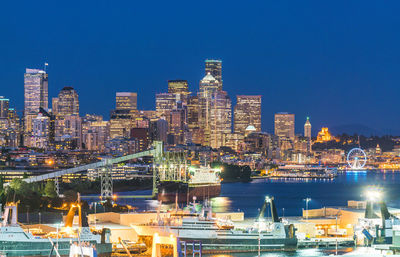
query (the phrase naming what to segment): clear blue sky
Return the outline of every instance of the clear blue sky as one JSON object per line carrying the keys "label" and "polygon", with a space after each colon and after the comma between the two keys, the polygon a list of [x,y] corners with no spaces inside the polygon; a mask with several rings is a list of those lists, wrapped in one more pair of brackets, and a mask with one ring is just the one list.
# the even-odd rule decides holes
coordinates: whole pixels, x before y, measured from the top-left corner
{"label": "clear blue sky", "polygon": [[313,127],[359,124],[382,130],[400,131],[400,107],[398,101],[400,94],[400,29],[399,1],[177,1],[99,1],[3,1],[0,13],[0,94],[11,99],[11,104],[19,109],[23,109],[23,75],[25,67],[42,68],[44,61],[48,62],[50,97],[54,97],[65,86],[73,86],[80,95],[81,113],[98,113],[108,118],[109,111],[114,107],[114,96],[116,91],[132,91],[138,93],[139,109],[154,109],[154,93],[166,91],[168,79],[188,79],[192,91],[197,91],[199,81],[204,74],[204,58],[219,58],[223,60],[223,72],[224,88],[233,99],[238,94],[263,94],[263,129],[272,132],[274,112],[284,111],[296,113],[297,132],[301,132],[306,116],[310,116]]}

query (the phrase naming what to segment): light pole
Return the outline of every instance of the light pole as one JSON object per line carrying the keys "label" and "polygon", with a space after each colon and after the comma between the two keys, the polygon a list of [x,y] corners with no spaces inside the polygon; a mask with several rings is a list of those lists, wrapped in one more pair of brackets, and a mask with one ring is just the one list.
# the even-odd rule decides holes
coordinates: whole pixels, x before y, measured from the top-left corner
{"label": "light pole", "polygon": [[94,214],[95,223],[94,221],[95,224],[95,228],[97,224],[97,216],[96,218],[97,211],[97,207],[96,209],[97,205],[97,202],[94,202],[95,212],[95,216]]}
{"label": "light pole", "polygon": [[306,218],[308,221],[308,215],[309,217],[308,212],[308,202],[311,201],[311,198],[306,198],[304,199],[306,203]]}

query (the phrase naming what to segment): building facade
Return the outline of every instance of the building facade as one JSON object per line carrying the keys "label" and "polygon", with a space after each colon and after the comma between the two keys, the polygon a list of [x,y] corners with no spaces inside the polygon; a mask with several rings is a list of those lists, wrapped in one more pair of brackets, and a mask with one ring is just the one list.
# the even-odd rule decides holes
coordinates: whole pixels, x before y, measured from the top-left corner
{"label": "building facade", "polygon": [[37,69],[31,69],[27,68],[24,77],[24,129],[25,135],[24,140],[26,146],[30,146],[30,137],[32,133],[32,120],[37,117],[40,108],[48,110],[48,75],[45,71]]}
{"label": "building facade", "polygon": [[117,92],[116,95],[116,110],[137,110],[137,93],[131,92]]}
{"label": "building facade", "polygon": [[284,113],[277,113],[276,115],[275,113],[274,130],[274,134],[279,137],[282,138],[287,138],[293,141],[294,141],[295,135],[295,116],[294,114]]}
{"label": "building facade", "polygon": [[237,95],[237,101],[236,105],[234,109],[234,132],[244,135],[247,127],[251,125],[255,127],[255,132],[261,132],[261,95]]}

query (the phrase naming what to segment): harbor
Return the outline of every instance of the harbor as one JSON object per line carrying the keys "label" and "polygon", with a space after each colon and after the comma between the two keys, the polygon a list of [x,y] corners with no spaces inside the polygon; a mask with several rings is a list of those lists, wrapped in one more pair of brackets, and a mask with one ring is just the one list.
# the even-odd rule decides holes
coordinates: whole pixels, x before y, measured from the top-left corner
{"label": "harbor", "polygon": [[[299,253],[309,252],[313,256],[337,255],[355,253],[361,249],[370,249],[380,253],[393,252],[392,244],[396,241],[391,239],[378,244],[372,244],[360,227],[366,224],[378,224],[383,217],[388,220],[384,223],[387,227],[385,232],[377,232],[374,225],[369,225],[369,233],[376,243],[381,236],[396,235],[397,232],[387,231],[397,229],[397,218],[400,214],[399,206],[396,198],[391,196],[399,191],[400,172],[394,171],[390,172],[375,170],[376,171],[339,173],[334,180],[316,179],[293,180],[285,179],[280,181],[275,179],[256,180],[246,183],[238,182],[221,184],[221,195],[200,202],[193,197],[189,204],[178,202],[165,204],[158,200],[134,199],[115,196],[115,204],[122,206],[132,206],[132,210],[117,212],[104,212],[100,206],[95,211],[90,207],[87,217],[87,226],[83,214],[79,215],[79,208],[71,209],[63,218],[62,223],[50,224],[22,225],[20,232],[32,234],[32,238],[39,236],[44,237],[47,243],[43,247],[49,249],[42,252],[48,254],[59,247],[60,256],[63,256],[63,248],[69,248],[70,253],[80,251],[80,239],[85,247],[96,245],[83,236],[84,231],[98,231],[99,235],[104,231],[109,231],[107,236],[95,240],[108,240],[109,253],[101,256],[152,256],[157,239],[169,246],[160,248],[164,256],[173,256],[174,252],[183,256],[193,254],[194,250],[205,256],[258,256],[269,256],[271,251],[278,255],[270,256],[295,256]],[[15,207],[6,207],[2,229],[19,227]],[[371,206],[371,199],[367,191],[380,189],[374,210]],[[78,243],[64,245],[61,239],[72,242],[64,232],[68,230]],[[124,192],[128,195],[150,193],[142,190],[142,192]],[[271,237],[277,237],[269,243],[264,239]],[[91,250],[85,250],[89,256],[94,256]],[[379,187],[372,182],[381,181]],[[9,252],[6,256],[18,256]],[[60,243],[53,247],[51,242]],[[246,190],[246,196],[239,193]],[[289,193],[296,190],[296,196]],[[242,240],[250,240],[248,245]],[[101,246],[97,245],[96,249],[101,250]],[[75,236],[69,231],[76,231]],[[13,222],[6,225],[5,221]],[[92,201],[88,206],[94,206]]]}

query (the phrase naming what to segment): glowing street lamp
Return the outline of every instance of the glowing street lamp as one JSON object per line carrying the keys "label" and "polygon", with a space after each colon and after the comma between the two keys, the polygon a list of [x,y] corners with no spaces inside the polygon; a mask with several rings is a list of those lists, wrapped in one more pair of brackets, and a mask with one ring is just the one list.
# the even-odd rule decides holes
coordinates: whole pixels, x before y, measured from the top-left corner
{"label": "glowing street lamp", "polygon": [[368,200],[369,201],[373,202],[377,202],[381,200],[382,198],[382,192],[375,189],[376,190],[372,189],[371,191],[371,189],[367,191],[366,192],[365,194]]}

